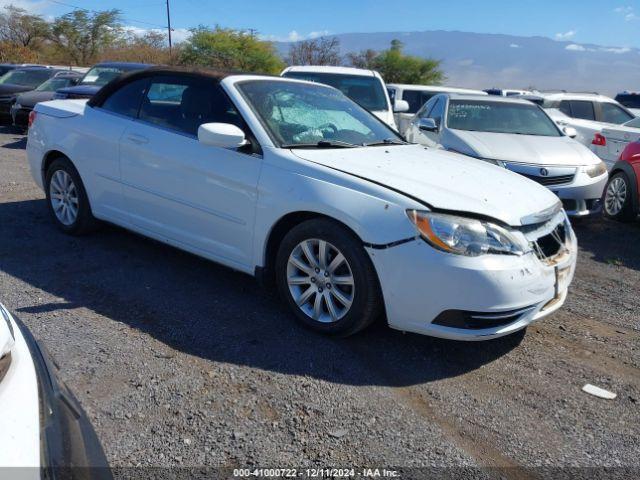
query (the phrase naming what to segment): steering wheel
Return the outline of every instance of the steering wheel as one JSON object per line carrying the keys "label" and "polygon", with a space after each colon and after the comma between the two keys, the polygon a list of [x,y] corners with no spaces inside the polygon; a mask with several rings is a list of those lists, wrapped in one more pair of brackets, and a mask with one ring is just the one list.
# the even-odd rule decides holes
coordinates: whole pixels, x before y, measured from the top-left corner
{"label": "steering wheel", "polygon": [[324,124],[323,124],[318,127],[316,127],[320,130],[328,129],[332,130],[334,135],[337,134],[338,130],[337,126],[335,124],[331,123],[326,123]]}

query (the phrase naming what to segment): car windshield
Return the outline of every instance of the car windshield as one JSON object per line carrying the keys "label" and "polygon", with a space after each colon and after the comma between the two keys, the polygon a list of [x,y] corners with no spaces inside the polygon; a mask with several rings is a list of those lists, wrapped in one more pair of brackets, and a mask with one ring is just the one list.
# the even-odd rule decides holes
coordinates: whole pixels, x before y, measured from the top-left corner
{"label": "car windshield", "polygon": [[447,126],[452,129],[471,131],[556,137],[561,136],[561,133],[550,118],[537,106],[517,103],[479,101],[467,100],[452,100],[449,105]]}
{"label": "car windshield", "polygon": [[112,80],[119,76],[122,72],[122,70],[115,67],[93,67],[86,73],[81,82],[82,85],[100,86],[104,86]]}
{"label": "car windshield", "polygon": [[28,87],[35,88],[41,84],[51,76],[51,71],[44,69],[16,69],[10,71],[1,77],[0,78],[0,84],[10,84]]}
{"label": "car windshield", "polygon": [[347,96],[366,109],[370,111],[383,111],[388,110],[387,95],[384,87],[382,83],[377,77],[326,73],[304,72],[292,72],[286,72],[284,76],[329,85],[341,91]]}
{"label": "car windshield", "polygon": [[636,128],[640,128],[640,117],[636,118],[635,118],[624,124],[625,126],[630,127]]}
{"label": "car windshield", "polygon": [[624,106],[628,108],[640,109],[640,94],[621,94],[615,97],[617,101]]}
{"label": "car windshield", "polygon": [[316,86],[294,82],[273,80],[241,82],[238,87],[244,97],[250,104],[277,145],[283,148],[305,147],[312,148],[351,146],[362,146],[370,144],[382,144],[405,143],[397,134],[374,116],[336,90],[322,86]]}
{"label": "car windshield", "polygon": [[34,90],[44,92],[53,92],[61,88],[68,87],[72,83],[70,78],[58,77],[49,79],[40,85]]}

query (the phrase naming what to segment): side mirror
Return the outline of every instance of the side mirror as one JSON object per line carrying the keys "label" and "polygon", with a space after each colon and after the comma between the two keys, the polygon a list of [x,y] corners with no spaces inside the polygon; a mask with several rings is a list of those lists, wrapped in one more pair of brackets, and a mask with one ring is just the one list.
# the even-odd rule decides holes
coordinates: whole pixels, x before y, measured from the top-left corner
{"label": "side mirror", "polygon": [[578,133],[576,129],[572,127],[566,126],[562,128],[562,130],[565,135],[571,138],[576,138],[578,135]]}
{"label": "side mirror", "polygon": [[418,121],[418,126],[419,130],[429,132],[436,132],[440,129],[439,128],[434,119],[430,118],[423,118]]}
{"label": "side mirror", "polygon": [[394,113],[401,113],[408,112],[410,108],[409,104],[407,101],[403,100],[396,100],[394,103]]}
{"label": "side mirror", "polygon": [[198,131],[198,138],[199,142],[205,145],[215,146],[223,148],[239,148],[247,144],[244,132],[238,127],[236,125],[224,123],[206,123],[199,126]]}

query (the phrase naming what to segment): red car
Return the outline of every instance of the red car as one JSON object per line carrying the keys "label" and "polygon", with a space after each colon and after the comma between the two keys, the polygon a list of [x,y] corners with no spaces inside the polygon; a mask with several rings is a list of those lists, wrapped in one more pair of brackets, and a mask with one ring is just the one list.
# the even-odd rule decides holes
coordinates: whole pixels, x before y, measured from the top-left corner
{"label": "red car", "polygon": [[628,145],[622,153],[619,160],[611,169],[608,183],[605,189],[604,200],[604,210],[605,216],[616,220],[628,222],[634,220],[640,212],[640,141],[636,141]]}

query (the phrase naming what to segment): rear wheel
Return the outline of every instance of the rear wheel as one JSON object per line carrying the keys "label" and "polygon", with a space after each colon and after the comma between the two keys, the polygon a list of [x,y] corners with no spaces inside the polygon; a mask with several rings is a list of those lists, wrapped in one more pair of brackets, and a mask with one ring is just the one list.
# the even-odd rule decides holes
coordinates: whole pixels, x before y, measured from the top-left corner
{"label": "rear wheel", "polygon": [[633,209],[633,198],[632,200],[633,190],[629,178],[624,172],[616,172],[609,180],[605,189],[604,204],[604,212],[606,217],[616,220],[626,222],[632,221],[638,214]]}
{"label": "rear wheel", "polygon": [[375,270],[360,241],[348,230],[336,222],[326,219],[313,219],[305,222],[293,228],[282,241],[276,258],[276,281],[280,294],[289,305],[300,322],[317,331],[328,334],[347,336],[362,330],[374,321],[382,311],[381,295]]}
{"label": "rear wheel", "polygon": [[87,195],[79,175],[72,163],[67,158],[61,157],[52,162],[46,173],[45,186],[49,210],[56,224],[63,232],[74,235],[80,235],[91,231],[96,225],[96,220],[92,215]]}

